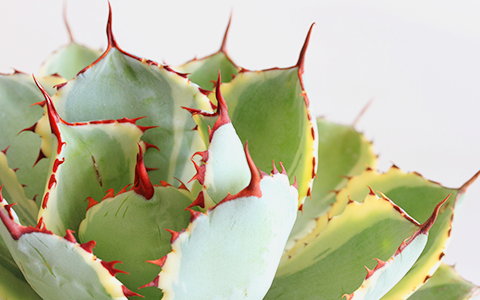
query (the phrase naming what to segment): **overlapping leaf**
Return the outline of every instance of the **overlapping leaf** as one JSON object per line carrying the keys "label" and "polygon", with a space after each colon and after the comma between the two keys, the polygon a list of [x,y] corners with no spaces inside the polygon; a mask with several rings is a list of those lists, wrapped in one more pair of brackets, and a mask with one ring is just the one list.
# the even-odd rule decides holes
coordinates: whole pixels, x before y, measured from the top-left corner
{"label": "overlapping leaf", "polygon": [[[129,289],[136,290],[158,274],[158,267],[145,261],[154,260],[167,254],[170,250],[170,234],[164,229],[180,230],[188,225],[190,214],[184,210],[192,201],[188,191],[169,186],[165,187],[155,187],[153,197],[147,201],[143,196],[137,194],[132,190],[106,199],[89,209],[86,216],[79,229],[79,236],[81,241],[97,240],[95,254],[106,260],[120,260],[123,264],[118,268],[129,273],[129,275],[121,274],[117,276]],[[148,299],[161,299],[161,291],[155,288],[144,288],[140,293]]]}
{"label": "overlapping leaf", "polygon": [[349,199],[360,201],[368,191],[368,185],[374,190],[382,192],[414,218],[423,223],[428,217],[428,210],[433,209],[437,201],[451,194],[448,200],[442,208],[435,224],[430,231],[429,240],[422,255],[409,272],[383,299],[396,299],[405,297],[421,286],[425,282],[425,278],[432,276],[442,260],[449,241],[455,204],[462,200],[467,188],[473,181],[475,177],[468,181],[465,185],[458,189],[451,189],[445,188],[436,183],[428,181],[418,174],[414,173],[405,173],[396,167],[392,167],[387,173],[381,174],[373,170],[367,170],[361,175],[350,179],[346,188],[340,191],[337,195],[335,203],[330,211],[330,216],[341,214]]}
{"label": "overlapping leaf", "polygon": [[111,29],[111,14],[108,25],[108,33],[109,45],[105,53],[93,64],[84,70],[75,78],[60,88],[54,100],[59,114],[65,120],[71,122],[81,122],[93,120],[148,117],[137,122],[143,126],[159,126],[145,134],[141,140],[159,147],[160,151],[148,151],[145,155],[146,167],[159,169],[149,173],[152,183],[157,183],[161,180],[170,181],[174,176],[186,182],[194,171],[190,158],[195,152],[204,150],[204,146],[199,135],[193,130],[195,123],[188,112],[181,108],[182,106],[208,110],[212,110],[209,100],[196,85],[191,83],[185,76],[174,71],[169,67],[131,55],[119,48],[113,36]]}
{"label": "overlapping leaf", "polygon": [[[135,294],[126,289],[114,276],[116,271],[112,264],[97,259],[92,253],[90,244],[78,244],[70,231],[64,238],[54,235],[40,224],[36,227],[28,227],[18,224],[12,216],[12,208],[7,208],[2,204],[0,208],[0,234],[17,264],[28,282],[41,298],[54,300],[59,299],[104,299],[127,300],[126,296]],[[28,295],[27,289],[23,295]],[[83,278],[79,283],[78,278]]]}
{"label": "overlapping leaf", "polygon": [[[45,186],[48,169],[48,159],[40,161],[35,165],[40,152],[41,138],[32,132],[28,131],[22,132],[25,128],[32,128],[45,112],[40,106],[30,106],[45,99],[36,86],[31,76],[18,72],[8,75],[0,75],[0,104],[2,108],[0,112],[0,149],[4,151],[0,153],[0,183],[4,184],[3,193],[4,197],[10,201],[14,198],[21,204],[18,209],[21,222],[26,225],[35,224],[37,209],[32,200],[36,196],[41,197]],[[40,79],[48,88],[49,93],[53,93],[52,86],[64,79],[54,76]]]}
{"label": "overlapping leaf", "polygon": [[328,218],[327,213],[332,205],[335,201],[336,192],[346,186],[347,178],[352,176],[359,175],[364,171],[367,166],[374,168],[376,167],[376,156],[373,150],[373,146],[365,137],[350,126],[336,124],[321,118],[317,119],[319,145],[318,148],[318,168],[316,180],[314,180],[311,199],[307,199],[304,203],[303,210],[298,213],[296,222],[291,234],[286,250],[290,249],[295,245],[295,241],[301,240],[314,230],[318,233],[323,229],[317,227],[319,217],[324,217],[325,225]]}
{"label": "overlapping leaf", "polygon": [[286,174],[280,173],[264,174],[260,177],[257,169],[247,151],[246,152],[251,174],[250,185],[237,194],[228,196],[205,214],[192,211],[192,221],[185,231],[172,234],[172,252],[163,260],[162,271],[157,279],[151,283],[164,290],[164,300],[193,298],[198,299],[261,299],[266,294],[272,281],[288,236],[296,216],[298,194],[296,188],[290,186]]}
{"label": "overlapping leaf", "polygon": [[[299,207],[303,202],[304,198],[311,193],[312,184],[317,168],[317,148],[318,142],[316,122],[303,83],[303,72],[304,60],[312,27],[310,30],[296,65],[290,68],[282,69],[277,68],[260,71],[250,71],[243,69],[229,82],[221,84],[221,91],[227,102],[229,109],[229,114],[236,131],[243,143],[248,140],[251,146],[251,154],[260,169],[270,169],[272,160],[283,163],[291,180],[297,179],[299,194]],[[217,78],[212,69],[217,69],[223,66],[215,60],[226,54],[223,41],[221,51],[209,58],[200,60],[203,67],[195,67],[195,61],[187,63],[190,69],[191,77],[202,82],[209,82]],[[225,77],[231,74],[222,73]],[[210,100],[215,101],[212,96]]]}
{"label": "overlapping leaf", "polygon": [[64,235],[67,229],[76,230],[83,219],[88,205],[87,198],[101,199],[109,188],[119,190],[126,185],[133,182],[138,146],[144,128],[135,125],[136,119],[105,120],[86,123],[67,123],[60,119],[49,96],[44,92],[48,108],[48,116],[53,135],[52,157],[48,182],[43,198],[39,216],[52,231],[59,235]]}
{"label": "overlapping leaf", "polygon": [[304,246],[301,253],[290,258],[279,267],[271,289],[265,299],[339,299],[345,294],[349,294],[359,288],[366,275],[365,266],[373,270],[376,262],[374,258],[386,261],[398,251],[405,239],[412,237],[418,229],[418,223],[406,215],[401,209],[386,198],[379,198],[373,194],[368,194],[362,204],[351,200],[340,216],[332,218],[328,223],[326,229]]}

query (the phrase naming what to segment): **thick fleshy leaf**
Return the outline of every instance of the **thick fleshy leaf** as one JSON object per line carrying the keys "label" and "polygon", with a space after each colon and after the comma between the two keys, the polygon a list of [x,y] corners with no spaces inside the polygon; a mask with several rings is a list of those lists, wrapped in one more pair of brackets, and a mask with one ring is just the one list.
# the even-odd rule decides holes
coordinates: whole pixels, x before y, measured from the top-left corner
{"label": "thick fleshy leaf", "polygon": [[405,240],[392,257],[386,262],[378,260],[378,264],[373,270],[367,269],[367,274],[366,278],[360,287],[353,293],[343,295],[349,300],[379,299],[395,286],[404,276],[410,269],[421,254],[428,240],[428,232],[435,221],[441,206],[445,203],[447,199],[445,199],[436,206],[433,214],[409,239]]}
{"label": "thick fleshy leaf", "polygon": [[50,178],[38,217],[43,217],[45,223],[54,233],[62,235],[68,228],[76,229],[83,218],[88,205],[86,201],[89,196],[99,201],[108,189],[120,190],[124,186],[133,182],[134,176],[135,157],[138,150],[137,144],[142,133],[138,127],[130,123],[123,123],[115,122],[108,124],[93,124],[81,126],[72,126],[62,123],[58,124],[61,134],[61,141],[65,146],[59,146],[60,151],[56,155],[51,168]]}
{"label": "thick fleshy leaf", "polygon": [[251,155],[261,170],[270,170],[272,160],[283,162],[292,184],[296,177],[299,194],[299,207],[305,198],[310,195],[312,183],[317,169],[317,148],[318,142],[316,121],[303,84],[303,67],[306,50],[312,28],[310,28],[309,34],[303,47],[297,64],[290,68],[259,71],[250,71],[242,70],[231,82],[222,84],[221,89],[229,107],[229,114],[233,124],[242,142],[248,141],[251,146]]}
{"label": "thick fleshy leaf", "polygon": [[373,146],[362,134],[358,132],[351,126],[336,124],[328,121],[322,118],[317,119],[319,145],[318,146],[318,166],[317,177],[313,183],[311,200],[308,199],[304,202],[303,211],[298,213],[296,222],[293,229],[287,245],[287,250],[294,246],[294,242],[303,238],[314,230],[317,225],[317,219],[321,216],[325,216],[331,206],[335,201],[336,192],[346,186],[347,178],[352,176],[359,175],[365,170],[366,166],[376,169],[376,156],[373,150]]}
{"label": "thick fleshy leaf", "polygon": [[207,213],[192,212],[192,221],[185,231],[172,234],[172,252],[168,254],[159,277],[151,283],[157,283],[164,293],[164,300],[173,299],[243,299],[262,299],[271,284],[289,233],[295,220],[297,207],[297,190],[289,184],[287,176],[283,172],[270,175],[263,174],[261,179],[255,166],[247,153],[252,178],[249,186],[238,194],[228,196]]}
{"label": "thick fleshy leaf", "polygon": [[[115,271],[112,264],[99,260],[92,253],[90,246],[77,244],[70,231],[64,238],[54,235],[40,224],[36,227],[26,227],[18,224],[9,215],[2,204],[0,211],[0,233],[14,259],[28,282],[43,299],[59,300],[70,299],[104,299],[127,300],[126,296],[133,294],[127,289],[114,277]],[[82,278],[81,282],[77,278]]]}
{"label": "thick fleshy leaf", "polygon": [[[208,150],[194,154],[201,156],[201,160],[202,164],[199,166],[194,162],[197,172],[193,178],[203,185],[203,189],[195,201],[192,205],[198,205],[203,208],[209,208],[215,205],[225,198],[229,194],[236,194],[245,188],[248,184],[250,180],[250,172],[241,142],[230,120],[226,103],[220,91],[218,83],[216,90],[216,94],[218,105],[217,113],[218,117],[213,127],[209,133]],[[221,82],[220,72],[217,82]],[[190,111],[195,115],[197,111]]]}
{"label": "thick fleshy leaf", "polygon": [[184,64],[184,65],[174,68],[180,72],[188,74],[187,77],[193,82],[207,90],[213,90],[215,85],[214,83],[217,77],[219,70],[223,76],[223,82],[228,83],[233,77],[237,75],[241,68],[235,65],[228,55],[226,49],[226,44],[231,20],[230,18],[220,50],[212,55],[199,59],[195,59]]}
{"label": "thick fleshy leaf", "polygon": [[[8,169],[14,169],[16,178],[15,186],[10,186],[8,182],[0,180],[4,185],[3,193],[6,199],[11,199],[10,193],[12,189],[17,189],[16,185],[20,184],[24,195],[20,198],[16,194],[15,198],[20,200],[24,197],[32,199],[36,196],[41,197],[43,193],[48,172],[48,159],[37,160],[45,156],[40,148],[41,142],[41,138],[36,134],[39,129],[36,122],[42,117],[44,110],[39,106],[33,104],[44,100],[43,96],[36,86],[31,76],[18,72],[8,75],[0,75],[0,150],[5,150],[8,146],[8,151],[5,151],[8,163],[2,163],[0,167],[0,176],[7,176]],[[54,76],[38,79],[47,86],[47,89],[50,94],[54,93],[53,85],[65,80],[60,77]],[[21,216],[22,222],[24,222],[23,216]]]}
{"label": "thick fleshy leaf", "polygon": [[461,201],[468,186],[475,178],[470,179],[461,189],[448,189],[425,179],[417,173],[405,173],[396,167],[392,167],[387,173],[381,174],[373,170],[367,170],[360,176],[351,178],[346,187],[337,194],[336,201],[329,213],[331,217],[340,214],[350,198],[359,202],[369,191],[368,186],[376,191],[380,191],[386,195],[415,219],[423,222],[429,217],[428,212],[432,210],[438,200],[452,194],[442,208],[435,224],[430,231],[429,240],[422,255],[403,279],[386,295],[381,299],[399,299],[411,293],[422,285],[427,276],[432,276],[442,260],[449,241],[455,205]]}
{"label": "thick fleshy leaf", "polygon": [[[342,214],[329,220],[326,229],[317,236],[305,241],[304,247],[299,254],[293,255],[279,267],[271,289],[265,299],[340,299],[344,294],[348,294],[360,287],[366,275],[365,266],[370,269],[374,269],[376,261],[374,259],[385,261],[394,255],[402,246],[405,239],[412,237],[418,229],[419,224],[405,213],[396,205],[386,198],[379,198],[374,194],[368,194],[362,204],[354,201],[349,202]],[[299,250],[295,248],[289,251]]]}
{"label": "thick fleshy leaf", "polygon": [[169,67],[144,59],[139,58],[127,53],[119,48],[113,36],[111,29],[111,14],[107,27],[109,44],[105,53],[93,64],[64,86],[60,88],[54,100],[59,114],[65,120],[71,122],[80,122],[93,120],[148,117],[137,122],[143,126],[159,126],[145,133],[142,140],[159,148],[161,151],[148,151],[145,155],[146,167],[159,169],[149,173],[152,183],[157,183],[161,180],[168,181],[175,177],[187,182],[195,171],[190,159],[194,153],[205,149],[202,140],[196,131],[192,131],[196,124],[188,111],[184,110],[181,106],[208,110],[212,110],[209,99],[204,95],[197,85],[191,83],[185,76],[174,71]]}
{"label": "thick fleshy leaf", "polygon": [[[131,275],[121,274],[116,276],[131,290],[136,290],[157,275],[159,271],[159,267],[145,261],[154,260],[167,254],[171,250],[170,241],[170,234],[164,229],[180,230],[188,225],[190,214],[184,210],[191,202],[191,196],[188,191],[170,186],[156,187],[153,197],[148,200],[131,190],[106,199],[89,209],[85,220],[80,224],[79,235],[81,241],[96,240],[95,254],[106,260],[120,260],[123,264],[117,267]],[[141,294],[147,299],[161,299],[161,293],[159,289],[153,287],[142,289]]]}
{"label": "thick fleshy leaf", "polygon": [[42,201],[39,217],[55,234],[64,235],[67,229],[76,230],[83,219],[88,205],[86,201],[88,197],[100,200],[108,189],[120,190],[124,186],[133,182],[135,174],[136,157],[140,140],[144,130],[135,125],[136,119],[129,119],[94,121],[87,123],[67,123],[60,119],[49,96],[45,93],[48,109],[48,116],[53,135],[52,144],[52,157],[49,178]]}
{"label": "thick fleshy leaf", "polygon": [[410,300],[435,300],[439,299],[446,300],[464,300],[469,299],[474,296],[479,295],[480,290],[479,287],[467,281],[459,276],[453,267],[443,264],[442,263],[433,276],[429,278],[425,285],[424,285],[408,298]]}
{"label": "thick fleshy leaf", "polygon": [[95,61],[103,53],[100,51],[91,49],[73,42],[71,42],[66,46],[58,50],[54,53],[45,61],[40,70],[40,75],[45,76],[57,74],[67,79],[71,79],[72,78],[83,69]]}

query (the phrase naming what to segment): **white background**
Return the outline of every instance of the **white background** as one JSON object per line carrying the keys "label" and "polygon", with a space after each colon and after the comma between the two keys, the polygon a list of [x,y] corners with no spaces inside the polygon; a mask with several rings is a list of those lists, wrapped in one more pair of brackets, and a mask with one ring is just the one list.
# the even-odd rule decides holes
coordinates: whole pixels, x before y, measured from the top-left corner
{"label": "white background", "polygon": [[[480,169],[479,141],[480,133],[480,2],[463,0],[449,1],[332,1],[251,1],[178,1],[174,4],[157,1],[128,1],[112,0],[114,33],[120,46],[131,53],[171,65],[179,65],[195,57],[202,57],[218,50],[232,7],[233,18],[227,51],[237,64],[248,69],[287,67],[295,64],[309,26],[316,22],[307,54],[306,67],[307,91],[317,114],[338,122],[351,124],[368,100],[374,96],[374,101],[357,126],[374,144],[380,158],[379,169],[385,172],[393,162],[405,171],[417,171],[430,180],[437,181],[448,187],[459,187]],[[9,73],[14,68],[28,73],[37,72],[42,61],[54,50],[69,42],[62,18],[62,1],[19,0],[15,1],[0,0],[0,72]],[[444,261],[454,265],[462,276],[480,286],[480,181],[470,187],[467,199],[461,211],[457,213],[452,242]],[[68,18],[76,41],[94,48],[104,49],[106,45],[105,30],[108,8],[107,1],[90,0],[86,1],[68,1]]]}

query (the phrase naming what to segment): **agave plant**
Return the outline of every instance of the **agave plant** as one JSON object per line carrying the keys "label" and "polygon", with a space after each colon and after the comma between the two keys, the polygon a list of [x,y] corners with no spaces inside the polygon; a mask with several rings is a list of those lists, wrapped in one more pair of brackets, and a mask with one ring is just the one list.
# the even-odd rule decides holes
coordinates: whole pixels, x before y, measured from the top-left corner
{"label": "agave plant", "polygon": [[50,56],[35,78],[17,71],[0,77],[0,115],[0,174],[1,190],[0,299],[123,299],[138,297],[151,299],[357,299],[439,299],[465,299],[471,297],[478,288],[464,280],[442,262],[449,239],[455,209],[478,174],[457,189],[450,189],[425,179],[417,173],[406,173],[394,166],[383,175],[376,171],[376,158],[371,143],[353,128],[315,117],[303,84],[303,69],[311,28],[295,65],[289,68],[250,71],[235,65],[225,50],[228,27],[220,50],[210,56],[173,67],[133,55],[121,49],[112,32],[111,11],[107,25],[108,47],[103,54],[73,43]]}

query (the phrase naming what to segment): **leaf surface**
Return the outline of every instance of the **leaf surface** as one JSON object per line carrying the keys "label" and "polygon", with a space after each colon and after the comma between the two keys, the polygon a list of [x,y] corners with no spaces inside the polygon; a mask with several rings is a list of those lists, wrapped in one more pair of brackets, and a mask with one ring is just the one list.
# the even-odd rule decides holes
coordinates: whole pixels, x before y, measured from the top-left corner
{"label": "leaf surface", "polygon": [[416,173],[405,173],[396,167],[392,167],[388,172],[381,174],[373,170],[367,170],[361,176],[350,178],[346,188],[337,193],[337,199],[330,211],[331,216],[341,213],[349,198],[358,201],[364,197],[369,191],[368,186],[377,191],[381,191],[416,220],[423,222],[429,218],[428,211],[432,210],[438,200],[451,195],[440,211],[436,222],[431,229],[429,235],[429,240],[421,256],[406,276],[386,295],[381,299],[403,299],[424,283],[426,277],[432,275],[440,264],[449,241],[455,205],[463,196],[465,190],[455,189],[448,189],[426,179]]}
{"label": "leaf surface", "polygon": [[186,182],[194,171],[190,158],[195,152],[204,150],[204,144],[196,131],[192,131],[196,124],[187,111],[181,108],[182,106],[208,110],[212,110],[209,100],[201,91],[197,85],[191,83],[185,76],[174,71],[169,67],[131,55],[118,47],[111,30],[111,16],[110,14],[107,30],[109,45],[106,51],[97,61],[60,89],[56,96],[55,102],[59,115],[68,122],[81,122],[94,120],[147,117],[137,123],[142,126],[159,126],[148,131],[142,138],[145,142],[158,147],[161,151],[148,151],[145,155],[146,167],[159,169],[149,173],[152,183],[157,184],[160,180],[169,181],[174,177]]}
{"label": "leaf surface", "polygon": [[[318,166],[317,177],[314,179],[311,199],[307,198],[304,204],[302,212],[298,212],[297,219],[287,245],[287,250],[294,246],[294,242],[303,238],[314,230],[317,224],[317,218],[323,216],[328,219],[327,213],[335,201],[336,192],[346,186],[347,178],[352,176],[359,175],[365,170],[366,166],[376,169],[376,156],[373,150],[372,144],[360,133],[350,126],[342,125],[333,123],[321,118],[317,119],[319,145],[318,146]],[[321,229],[317,228],[317,232]]]}
{"label": "leaf surface", "polygon": [[[41,225],[37,227],[28,227],[20,225],[8,215],[3,204],[0,210],[0,233],[14,259],[28,282],[43,299],[59,300],[70,299],[105,299],[126,300],[130,292],[112,275],[113,269],[106,268],[102,262],[94,256],[88,246],[77,244],[71,233],[64,238],[54,235]],[[79,282],[78,278],[83,278]]]}
{"label": "leaf surface", "polygon": [[172,252],[168,254],[158,279],[153,281],[164,291],[164,300],[173,299],[189,299],[193,294],[195,299],[262,299],[268,290],[278,265],[283,248],[296,216],[298,194],[294,187],[289,187],[287,175],[279,173],[270,175],[263,174],[261,179],[255,166],[247,153],[252,177],[249,186],[236,195],[228,196],[205,214],[191,211],[193,220],[184,232],[172,234]]}
{"label": "leaf surface", "polygon": [[[6,199],[16,198],[23,207],[17,208],[22,223],[27,225],[35,223],[36,211],[30,202],[37,195],[39,200],[44,191],[48,169],[49,159],[36,160],[44,156],[40,148],[41,138],[36,134],[39,129],[36,122],[42,117],[44,111],[39,105],[31,106],[36,103],[44,100],[42,93],[36,86],[31,76],[18,72],[8,75],[0,75],[0,150],[4,151],[0,155],[0,182],[4,185],[3,194]],[[53,85],[63,81],[62,77],[52,76],[39,79],[45,84],[49,93],[54,93]],[[24,209],[30,211],[28,217],[24,213]]]}
{"label": "leaf surface", "polygon": [[[103,259],[111,261],[120,260],[123,264],[118,266],[118,268],[129,273],[116,275],[130,290],[136,290],[157,275],[159,271],[158,266],[145,261],[154,260],[165,255],[171,250],[170,235],[165,229],[180,230],[188,225],[190,214],[184,210],[191,202],[191,196],[188,191],[170,186],[156,187],[153,197],[148,200],[131,190],[106,199],[89,209],[85,219],[80,225],[79,234],[81,241],[96,240],[95,254]],[[161,299],[161,291],[155,288],[145,288],[140,292],[147,299]]]}
{"label": "leaf surface", "polygon": [[274,281],[270,290],[265,299],[340,299],[344,294],[348,294],[360,287],[366,275],[365,266],[372,270],[375,266],[375,259],[386,261],[396,252],[404,240],[412,236],[418,229],[418,223],[404,214],[397,206],[387,199],[379,198],[375,195],[368,194],[362,204],[354,201],[349,202],[342,214],[329,220],[325,230],[318,235],[305,242],[304,246],[300,253],[293,255],[279,267]]}

